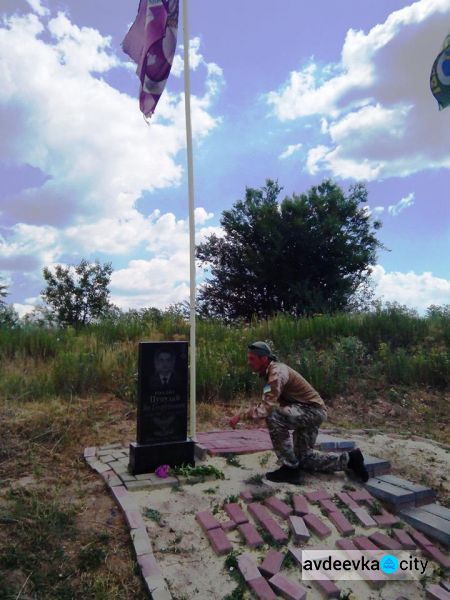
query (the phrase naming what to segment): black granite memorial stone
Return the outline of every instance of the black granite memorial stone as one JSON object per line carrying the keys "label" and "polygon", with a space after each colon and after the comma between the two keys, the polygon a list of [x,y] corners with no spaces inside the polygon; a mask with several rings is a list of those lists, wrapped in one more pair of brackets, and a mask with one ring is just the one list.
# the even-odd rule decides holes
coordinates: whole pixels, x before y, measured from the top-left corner
{"label": "black granite memorial stone", "polygon": [[138,399],[137,422],[137,442],[130,445],[130,471],[134,474],[153,472],[160,464],[167,464],[173,467],[182,464],[194,464],[194,441],[187,438],[188,392],[188,342],[180,341],[178,342],[143,342],[139,344]]}

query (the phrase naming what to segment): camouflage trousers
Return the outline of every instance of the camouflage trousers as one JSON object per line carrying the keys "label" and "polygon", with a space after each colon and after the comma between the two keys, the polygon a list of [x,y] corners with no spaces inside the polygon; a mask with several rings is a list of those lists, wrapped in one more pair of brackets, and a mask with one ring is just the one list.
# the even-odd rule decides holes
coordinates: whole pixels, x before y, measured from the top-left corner
{"label": "camouflage trousers", "polygon": [[[314,451],[314,447],[320,426],[327,416],[326,410],[318,404],[302,404],[298,403],[288,406],[278,407],[272,410],[271,414],[265,418],[272,442],[274,450],[280,462],[291,467],[300,466],[303,470],[312,471],[331,472],[344,470],[348,462],[348,453],[325,453]],[[292,440],[289,430],[293,431]]]}

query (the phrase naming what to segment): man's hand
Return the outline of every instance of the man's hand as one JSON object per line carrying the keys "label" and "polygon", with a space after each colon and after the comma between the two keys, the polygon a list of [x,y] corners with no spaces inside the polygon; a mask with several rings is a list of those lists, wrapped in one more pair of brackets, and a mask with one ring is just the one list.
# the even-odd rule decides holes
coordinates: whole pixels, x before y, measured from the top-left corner
{"label": "man's hand", "polygon": [[235,429],[238,423],[241,419],[241,415],[242,414],[238,413],[232,417],[229,421],[229,425],[234,429]]}

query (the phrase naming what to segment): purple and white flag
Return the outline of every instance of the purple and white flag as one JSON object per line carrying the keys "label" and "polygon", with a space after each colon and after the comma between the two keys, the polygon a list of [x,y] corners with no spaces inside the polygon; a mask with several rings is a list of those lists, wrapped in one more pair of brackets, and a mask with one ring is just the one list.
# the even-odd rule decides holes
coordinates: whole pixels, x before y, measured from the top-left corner
{"label": "purple and white flag", "polygon": [[137,74],[141,82],[140,97],[140,108],[145,117],[151,117],[164,90],[172,65],[176,49],[179,9],[179,0],[140,0],[138,14],[135,21],[122,42],[122,48],[137,65]]}

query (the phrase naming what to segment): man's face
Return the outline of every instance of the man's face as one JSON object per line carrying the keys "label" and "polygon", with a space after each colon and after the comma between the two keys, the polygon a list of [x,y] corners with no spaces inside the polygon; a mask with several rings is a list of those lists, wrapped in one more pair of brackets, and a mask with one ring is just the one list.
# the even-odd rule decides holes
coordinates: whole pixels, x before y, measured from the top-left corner
{"label": "man's face", "polygon": [[156,356],[155,361],[155,368],[157,373],[161,375],[166,376],[173,371],[174,367],[174,356],[169,352],[162,352]]}
{"label": "man's face", "polygon": [[259,356],[251,352],[247,352],[247,362],[251,369],[255,372],[260,373],[265,371],[269,363],[269,358],[264,356],[264,357]]}

